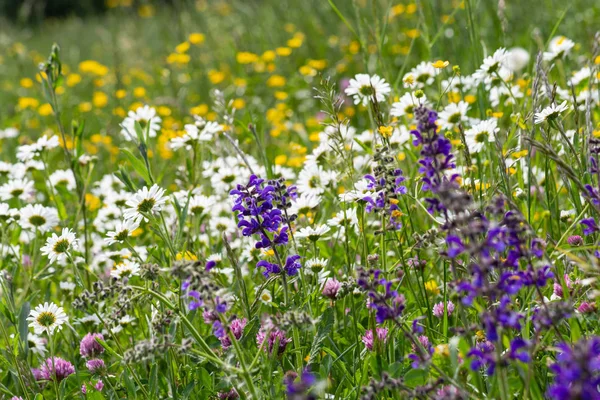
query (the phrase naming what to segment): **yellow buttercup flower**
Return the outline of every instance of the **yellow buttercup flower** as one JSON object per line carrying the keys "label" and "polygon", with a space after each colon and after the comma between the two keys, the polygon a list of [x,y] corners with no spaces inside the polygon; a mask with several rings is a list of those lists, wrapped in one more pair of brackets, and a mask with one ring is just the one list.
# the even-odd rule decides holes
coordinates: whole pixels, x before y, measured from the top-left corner
{"label": "yellow buttercup flower", "polygon": [[438,69],[442,69],[445,68],[450,65],[449,61],[436,60],[432,65],[434,65],[432,66]]}
{"label": "yellow buttercup flower", "polygon": [[439,294],[440,292],[440,290],[437,284],[434,280],[430,280],[424,284],[426,291],[433,294]]}
{"label": "yellow buttercup flower", "polygon": [[393,127],[389,126],[379,126],[378,129],[378,131],[382,136],[387,138],[391,136],[393,132]]}
{"label": "yellow buttercup flower", "polygon": [[42,116],[47,116],[52,114],[53,112],[52,106],[48,103],[44,103],[46,104],[42,104],[38,109],[38,113]]}

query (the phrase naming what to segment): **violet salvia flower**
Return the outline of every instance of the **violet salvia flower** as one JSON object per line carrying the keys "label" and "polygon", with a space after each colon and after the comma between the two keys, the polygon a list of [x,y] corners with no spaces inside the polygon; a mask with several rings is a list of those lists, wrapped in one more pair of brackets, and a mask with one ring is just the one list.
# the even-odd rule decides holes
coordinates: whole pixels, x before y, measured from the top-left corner
{"label": "violet salvia flower", "polygon": [[[374,344],[374,336],[372,330],[367,330],[361,339],[365,346],[369,350],[373,350]],[[382,343],[386,343],[387,339],[388,329],[386,328],[377,327],[376,329],[378,341]]]}
{"label": "violet salvia flower", "polygon": [[548,398],[559,400],[582,399],[600,399],[600,393],[597,386],[600,385],[600,337],[593,337],[586,339],[581,339],[572,345],[562,343],[557,346],[559,351],[556,357],[556,363],[549,368],[556,374],[553,382],[548,389],[547,394]]}
{"label": "violet salvia flower", "polygon": [[[416,342],[411,345],[413,353],[409,354],[408,357],[412,361],[411,366],[416,369],[424,367],[431,358],[434,353],[435,349],[430,342],[428,337],[424,335],[421,335],[416,338],[419,344],[417,345]],[[416,346],[422,346],[422,349],[420,349]]]}
{"label": "violet salvia flower", "polygon": [[98,373],[104,370],[105,368],[105,364],[103,360],[101,359],[91,359],[86,362],[86,366],[88,370],[92,373]]}
{"label": "violet salvia flower", "polygon": [[510,359],[518,360],[527,364],[531,359],[529,352],[530,343],[521,338],[516,338],[511,341],[508,355]]}
{"label": "violet salvia flower", "polygon": [[63,359],[58,357],[49,358],[44,361],[41,366],[41,375],[44,380],[51,380],[59,382],[75,372],[74,366],[69,362]]}
{"label": "violet salvia flower", "polygon": [[580,220],[580,224],[584,227],[583,232],[583,234],[586,236],[590,235],[596,232],[600,231],[600,229],[596,223],[595,219],[593,218],[588,218]]}
{"label": "violet salvia flower", "polygon": [[300,375],[300,379],[296,381],[297,374],[286,374],[284,381],[286,385],[286,394],[288,400],[316,400],[317,396],[310,391],[316,382],[316,376],[307,369],[304,369]]}
{"label": "violet salvia flower", "polygon": [[474,348],[469,351],[468,356],[473,358],[471,364],[471,368],[473,371],[477,371],[482,368],[486,368],[487,375],[493,375],[495,371],[496,363],[495,351],[495,347],[492,342],[488,341],[478,342]]}
{"label": "violet salvia flower", "polygon": [[[264,185],[264,180],[252,175],[247,185],[238,184],[236,189],[230,191],[230,195],[235,196],[234,204],[232,211],[237,211],[238,223],[238,227],[242,229],[243,236],[259,235],[260,239],[256,244],[256,248],[266,248],[271,247],[274,243],[268,235],[269,232],[273,233],[278,231],[282,222],[282,212],[273,205],[275,188],[271,185]],[[287,243],[287,234],[278,238],[279,244],[283,244]]]}
{"label": "violet salvia flower", "polygon": [[381,149],[378,149],[374,159],[377,163],[372,174],[365,175],[365,178],[368,182],[367,189],[374,192],[374,195],[366,196],[362,199],[367,203],[365,210],[369,213],[376,212],[380,214],[389,216],[389,226],[382,226],[381,229],[397,230],[402,227],[400,220],[402,213],[398,205],[399,201],[399,196],[406,193],[406,187],[402,184],[405,180],[401,169],[394,167],[395,158],[388,154],[388,149],[385,147]]}
{"label": "violet salvia flower", "polygon": [[381,277],[384,274],[379,270],[371,270],[368,272],[363,269],[359,269],[359,277],[357,281],[358,286],[367,291],[370,302],[370,307],[376,309],[376,319],[377,323],[382,323],[387,320],[395,320],[402,315],[405,308],[405,299],[403,295],[392,289],[393,281],[389,281]]}
{"label": "violet salvia flower", "polygon": [[104,352],[104,348],[96,339],[104,340],[103,334],[99,333],[89,333],[80,341],[80,355],[87,358],[91,358],[95,357]]}

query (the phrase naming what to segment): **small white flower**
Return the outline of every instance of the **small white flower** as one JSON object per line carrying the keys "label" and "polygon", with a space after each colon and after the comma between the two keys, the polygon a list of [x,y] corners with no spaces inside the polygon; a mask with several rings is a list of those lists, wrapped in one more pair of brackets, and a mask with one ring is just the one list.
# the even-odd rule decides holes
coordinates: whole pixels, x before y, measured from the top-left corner
{"label": "small white flower", "polygon": [[119,278],[121,279],[139,275],[140,265],[136,262],[126,259],[120,263],[115,265],[111,271],[110,275],[113,277]]}
{"label": "small white flower", "polygon": [[20,209],[20,227],[33,231],[37,230],[42,233],[45,233],[50,231],[59,224],[59,219],[57,210],[52,207],[45,207],[39,204],[32,205],[30,204]]}
{"label": "small white flower", "polygon": [[127,208],[123,213],[125,220],[145,218],[144,214],[147,215],[160,211],[162,207],[167,201],[168,197],[164,196],[165,190],[154,184],[151,188],[145,187],[141,189],[130,199],[126,202]]}
{"label": "small white flower", "polygon": [[295,235],[296,238],[303,239],[308,239],[313,242],[318,240],[322,237],[328,232],[330,231],[330,227],[326,225],[322,225],[314,227],[306,227],[299,230]]}
{"label": "small white flower", "polygon": [[567,101],[565,101],[559,105],[553,104],[545,108],[540,112],[535,114],[534,119],[535,124],[540,124],[546,121],[550,121],[555,119],[563,112],[569,109]]}
{"label": "small white flower", "polygon": [[111,245],[115,243],[122,243],[130,236],[132,232],[139,228],[140,220],[138,219],[129,219],[121,222],[116,226],[114,231],[109,231],[107,234],[107,238],[104,239],[107,244]]}
{"label": "small white flower", "polygon": [[212,121],[207,121],[198,116],[193,116],[196,120],[194,124],[186,124],[184,128],[186,132],[183,136],[171,139],[170,144],[171,148],[175,150],[185,146],[189,150],[191,150],[194,142],[205,142],[214,140],[216,134],[222,131],[222,127],[219,123]]}
{"label": "small white flower", "polygon": [[391,91],[390,85],[382,78],[377,75],[370,76],[367,74],[357,74],[354,78],[350,80],[349,85],[345,90],[346,95],[354,97],[354,104],[361,104],[364,106],[368,105],[370,101],[383,102],[387,96]]}
{"label": "small white flower", "polygon": [[439,113],[439,121],[441,128],[447,130],[451,130],[455,128],[460,123],[464,120],[467,114],[469,107],[469,103],[462,101],[458,103],[452,103],[445,107],[444,110]]}
{"label": "small white flower", "polygon": [[63,228],[61,236],[59,236],[54,232],[51,237],[47,239],[46,244],[40,249],[42,254],[48,256],[51,264],[57,261],[61,262],[65,260],[70,253],[69,253],[71,249],[76,249],[78,244],[78,240],[75,235],[75,233],[68,228]]}
{"label": "small white flower", "polygon": [[29,350],[35,354],[42,356],[46,353],[46,343],[45,339],[37,335],[32,333],[28,333],[28,337],[27,338]]}
{"label": "small white flower", "polygon": [[390,112],[391,116],[400,117],[409,114],[413,114],[415,107],[422,105],[427,105],[428,103],[426,96],[423,95],[421,98],[417,98],[414,93],[408,92],[403,95],[399,100],[399,101],[392,104],[392,108]]}
{"label": "small white flower", "polygon": [[121,132],[122,136],[127,140],[137,140],[137,135],[135,129],[135,121],[140,124],[143,133],[145,133],[147,128],[149,137],[156,137],[158,132],[160,129],[160,124],[162,120],[157,114],[155,109],[146,105],[138,108],[134,111],[129,111],[128,115],[121,124],[122,129]]}
{"label": "small white flower", "polygon": [[495,142],[495,138],[496,134],[499,130],[496,119],[490,119],[481,122],[465,132],[465,138],[468,149],[470,153],[479,153],[488,142]]}
{"label": "small white flower", "polygon": [[548,51],[544,52],[543,57],[545,61],[552,61],[558,58],[568,55],[572,49],[576,45],[573,41],[563,36],[557,36],[552,39],[549,44]]}
{"label": "small white flower", "polygon": [[62,307],[60,307],[53,303],[46,302],[42,305],[38,305],[35,309],[31,311],[27,319],[30,323],[29,326],[34,329],[35,334],[39,335],[46,332],[50,335],[54,333],[55,330],[60,332],[61,326],[69,320]]}
{"label": "small white flower", "polygon": [[520,71],[525,68],[528,64],[530,59],[530,55],[528,51],[523,48],[519,47],[515,47],[508,50],[506,58],[506,65],[510,70],[515,71]]}
{"label": "small white flower", "polygon": [[50,181],[53,186],[57,186],[64,185],[68,191],[74,191],[76,187],[76,183],[75,178],[71,170],[57,170],[50,175]]}
{"label": "small white flower", "polygon": [[12,179],[0,187],[0,199],[5,200],[9,200],[14,198],[18,198],[22,200],[26,201],[31,198],[34,193],[35,193],[33,183],[31,180],[25,179]]}
{"label": "small white flower", "polygon": [[260,300],[263,304],[269,305],[270,304],[272,300],[272,296],[269,290],[265,289],[263,289],[259,296]]}
{"label": "small white flower", "polygon": [[305,215],[309,213],[313,209],[319,206],[321,202],[321,196],[309,194],[302,194],[294,200],[292,200],[292,204],[289,210],[289,213],[295,215]]}
{"label": "small white flower", "polygon": [[473,75],[474,78],[479,81],[483,81],[487,78],[496,78],[500,72],[502,68],[506,68],[506,64],[507,54],[506,49],[500,48],[495,51],[493,55],[486,57],[483,61],[483,63],[477,71]]}
{"label": "small white flower", "polygon": [[199,216],[207,214],[210,209],[217,201],[217,199],[211,196],[209,197],[202,195],[196,195],[191,197],[188,206],[188,211],[190,215]]}

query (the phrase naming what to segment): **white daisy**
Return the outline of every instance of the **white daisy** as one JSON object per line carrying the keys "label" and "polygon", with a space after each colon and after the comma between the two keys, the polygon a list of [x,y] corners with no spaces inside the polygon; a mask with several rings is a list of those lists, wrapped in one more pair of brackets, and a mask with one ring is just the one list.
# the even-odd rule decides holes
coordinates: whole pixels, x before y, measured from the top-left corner
{"label": "white daisy", "polygon": [[135,129],[135,122],[139,123],[144,133],[145,133],[147,128],[149,137],[156,137],[158,132],[160,131],[160,124],[162,120],[157,114],[155,109],[147,105],[138,108],[134,111],[129,111],[128,115],[121,124],[122,129],[121,132],[122,136],[127,140],[137,140],[137,135]]}
{"label": "white daisy", "polygon": [[53,303],[46,302],[42,305],[38,305],[35,309],[31,311],[27,319],[30,322],[28,326],[34,329],[35,334],[39,335],[46,332],[50,335],[54,333],[55,330],[60,331],[63,324],[67,322],[68,318],[62,307],[60,307]]}
{"label": "white daisy", "polygon": [[317,207],[321,202],[321,196],[317,195],[307,194],[302,194],[292,201],[292,204],[289,210],[290,214],[295,215],[305,215],[309,213],[313,209]]}
{"label": "white daisy", "polygon": [[505,61],[507,67],[513,71],[520,71],[525,68],[528,64],[530,59],[530,55],[528,51],[523,48],[519,47],[515,47],[508,50]]}
{"label": "white daisy", "polygon": [[115,243],[122,243],[130,236],[132,232],[139,228],[140,219],[126,219],[117,225],[114,231],[109,231],[107,234],[107,238],[104,239],[107,244],[111,245]]}
{"label": "white daisy", "polygon": [[421,98],[417,98],[412,92],[407,92],[400,98],[398,102],[393,103],[390,113],[392,116],[399,117],[409,114],[413,114],[415,107],[422,105],[427,105],[428,103],[426,96],[423,95]]}
{"label": "white daisy", "polygon": [[491,78],[493,79],[497,77],[496,74],[499,73],[502,68],[506,68],[506,63],[507,53],[505,48],[500,48],[495,51],[493,55],[486,57],[480,67],[473,75],[474,78],[479,81],[483,81],[487,78]]}
{"label": "white daisy", "polygon": [[57,170],[51,174],[49,178],[51,183],[54,187],[64,185],[68,191],[74,191],[76,187],[76,183],[75,178],[71,170]]}
{"label": "white daisy", "polygon": [[51,264],[57,261],[61,262],[65,260],[70,253],[69,253],[71,249],[76,249],[78,245],[78,240],[75,235],[75,233],[68,228],[63,228],[61,235],[59,236],[54,232],[51,237],[47,239],[46,244],[40,249],[43,255],[48,256]]}
{"label": "white daisy", "polygon": [[272,299],[272,296],[269,290],[264,288],[260,294],[259,298],[262,303],[267,305],[271,303]]}
{"label": "white daisy", "polygon": [[4,139],[13,138],[17,137],[19,135],[19,131],[17,128],[13,127],[9,127],[2,130],[0,128],[0,139]]}
{"label": "white daisy", "polygon": [[110,275],[113,277],[119,278],[121,279],[139,275],[140,265],[136,262],[126,259],[120,263],[116,264],[111,271]]}
{"label": "white daisy", "polygon": [[301,229],[295,233],[295,237],[301,239],[307,239],[314,242],[318,240],[323,237],[326,233],[330,231],[330,227],[326,225],[320,225],[313,227],[306,227]]}
{"label": "white daisy", "polygon": [[4,222],[9,223],[13,221],[15,217],[19,215],[19,211],[11,209],[9,205],[6,203],[0,203],[0,222]]}
{"label": "white daisy", "polygon": [[0,199],[5,200],[9,200],[14,198],[18,198],[22,200],[26,201],[32,197],[35,192],[34,190],[33,181],[26,179],[12,179],[0,187]]}
{"label": "white daisy", "polygon": [[42,356],[46,353],[46,343],[45,339],[37,335],[32,333],[28,333],[28,337],[27,338],[29,350],[33,353]]}
{"label": "white daisy", "polygon": [[547,52],[544,52],[543,57],[545,61],[552,61],[558,58],[568,55],[575,45],[573,41],[563,36],[557,36],[552,39],[549,44]]}
{"label": "white daisy", "polygon": [[199,216],[206,214],[215,203],[216,203],[217,199],[212,196],[196,195],[191,197],[188,206],[188,212],[190,215]]}
{"label": "white daisy", "polygon": [[196,120],[194,124],[186,124],[184,128],[186,132],[183,136],[171,139],[170,144],[171,148],[175,150],[185,146],[190,151],[194,142],[205,142],[213,140],[215,138],[215,134],[223,130],[219,123],[212,121],[207,121],[198,116],[193,116]]}
{"label": "white daisy", "polygon": [[304,265],[306,273],[318,273],[325,269],[327,266],[328,262],[326,259],[322,258],[314,258],[307,260]]}
{"label": "white daisy", "polygon": [[52,207],[45,207],[39,204],[32,205],[30,204],[23,207],[20,211],[20,224],[22,228],[34,231],[37,230],[43,233],[49,232],[56,226],[59,224],[59,219],[57,210]]}
{"label": "white daisy", "polygon": [[479,153],[488,142],[495,142],[495,138],[496,134],[499,130],[496,119],[490,119],[481,122],[465,132],[465,138],[468,149],[470,153]]}
{"label": "white daisy", "polygon": [[145,187],[141,189],[129,199],[126,203],[128,207],[123,214],[125,219],[136,219],[145,218],[145,216],[160,211],[163,205],[167,202],[168,198],[165,194],[165,189],[160,188],[158,185],[154,184],[151,188]]}
{"label": "white daisy", "polygon": [[545,108],[539,113],[535,113],[534,120],[535,124],[540,124],[546,121],[551,121],[555,119],[563,112],[569,109],[567,101],[565,101],[559,105],[553,104]]}
{"label": "white daisy", "polygon": [[391,91],[390,85],[382,78],[377,75],[371,76],[367,74],[357,74],[354,78],[350,80],[349,85],[345,90],[346,95],[354,97],[354,104],[361,104],[364,106],[368,105],[370,101],[383,102],[387,96]]}
{"label": "white daisy", "polygon": [[460,122],[464,120],[467,114],[469,108],[469,104],[463,100],[458,103],[452,103],[445,107],[443,111],[440,112],[438,120],[442,129],[451,130],[455,128]]}

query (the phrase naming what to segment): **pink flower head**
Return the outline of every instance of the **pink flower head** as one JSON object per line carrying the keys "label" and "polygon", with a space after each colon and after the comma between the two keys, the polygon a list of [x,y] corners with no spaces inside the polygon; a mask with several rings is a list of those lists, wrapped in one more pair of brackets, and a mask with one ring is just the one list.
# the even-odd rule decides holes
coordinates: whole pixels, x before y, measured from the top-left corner
{"label": "pink flower head", "polygon": [[267,340],[266,344],[264,346],[264,350],[270,354],[273,354],[273,349],[276,343],[278,343],[278,356],[284,353],[288,343],[292,340],[286,337],[284,332],[276,328],[271,329],[268,333],[264,326],[259,330],[256,338],[258,347],[262,346],[264,341]]}
{"label": "pink flower head", "polygon": [[103,334],[99,333],[89,333],[80,341],[80,355],[87,358],[94,357],[98,355],[103,353],[105,349],[101,344],[97,342],[96,338],[101,339],[99,340],[104,340]]}
{"label": "pink flower head", "polygon": [[86,362],[86,366],[91,373],[97,373],[105,369],[105,364],[103,360],[101,359],[92,359]]}
{"label": "pink flower head", "polygon": [[322,291],[322,295],[333,300],[336,298],[338,292],[341,287],[341,283],[334,278],[330,279],[328,279],[325,284]]}
{"label": "pink flower head", "polygon": [[44,380],[53,380],[59,382],[75,372],[74,366],[69,362],[64,359],[57,357],[47,359],[42,363],[41,370],[41,375]]}
{"label": "pink flower head", "polygon": [[594,303],[586,302],[582,302],[577,309],[578,312],[582,314],[587,314],[592,313],[596,311],[596,306]]}
{"label": "pink flower head", "polygon": [[[444,315],[444,304],[443,302],[439,302],[433,306],[433,315],[437,317],[438,318],[442,318]],[[448,317],[449,316],[451,316],[455,308],[455,305],[450,301],[448,301],[447,306]]]}
{"label": "pink flower head", "polygon": [[[239,340],[243,333],[244,328],[248,321],[244,318],[242,319],[236,319],[231,322],[229,328],[236,339]],[[223,335],[220,339],[222,347],[225,350],[231,346],[231,340],[229,335]]]}
{"label": "pink flower head", "polygon": [[[362,338],[362,341],[365,345],[368,350],[373,350],[374,340],[373,334],[372,330],[367,330]],[[388,342],[387,341],[387,337],[388,329],[386,328],[382,328],[378,327],[376,329],[378,340],[384,343]]]}

